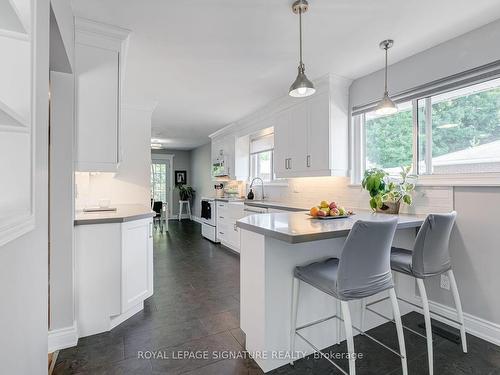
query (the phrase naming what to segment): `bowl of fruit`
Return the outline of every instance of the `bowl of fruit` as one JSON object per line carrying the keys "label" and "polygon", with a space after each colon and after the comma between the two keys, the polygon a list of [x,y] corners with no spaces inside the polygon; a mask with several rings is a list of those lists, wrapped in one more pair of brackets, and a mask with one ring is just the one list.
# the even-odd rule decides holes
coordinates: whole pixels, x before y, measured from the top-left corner
{"label": "bowl of fruit", "polygon": [[344,207],[340,206],[335,202],[322,201],[319,205],[311,208],[309,214],[312,218],[317,219],[325,220],[330,219],[335,219],[346,218],[355,214],[350,210],[346,210]]}

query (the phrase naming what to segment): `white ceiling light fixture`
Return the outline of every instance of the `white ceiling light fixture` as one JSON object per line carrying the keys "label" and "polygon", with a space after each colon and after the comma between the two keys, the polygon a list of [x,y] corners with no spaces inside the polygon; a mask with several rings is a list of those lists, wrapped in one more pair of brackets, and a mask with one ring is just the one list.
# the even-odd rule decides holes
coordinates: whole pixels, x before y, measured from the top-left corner
{"label": "white ceiling light fixture", "polygon": [[388,91],[388,49],[394,45],[394,41],[390,39],[380,42],[379,47],[385,50],[385,69],[384,90],[384,94],[382,100],[378,104],[376,108],[376,113],[379,115],[387,115],[396,113],[398,110],[396,105],[390,97]]}
{"label": "white ceiling light fixture", "polygon": [[299,50],[300,60],[298,68],[298,74],[296,79],[289,89],[289,95],[293,97],[306,97],[314,94],[316,90],[315,89],[313,83],[309,80],[305,74],[305,66],[303,62],[302,55],[302,14],[308,11],[309,3],[305,0],[298,0],[293,3],[292,8],[293,13],[299,14]]}

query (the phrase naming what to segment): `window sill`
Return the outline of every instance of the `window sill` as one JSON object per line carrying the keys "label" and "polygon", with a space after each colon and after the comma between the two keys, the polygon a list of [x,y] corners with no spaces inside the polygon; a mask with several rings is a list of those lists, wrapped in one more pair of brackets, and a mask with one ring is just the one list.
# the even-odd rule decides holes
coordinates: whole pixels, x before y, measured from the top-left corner
{"label": "window sill", "polygon": [[[438,175],[420,175],[416,183],[417,186],[441,187],[451,187],[455,186],[472,187],[489,187],[500,186],[500,173],[478,173],[476,174],[460,174]],[[355,183],[348,184],[348,187],[353,188],[360,188],[362,183]]]}

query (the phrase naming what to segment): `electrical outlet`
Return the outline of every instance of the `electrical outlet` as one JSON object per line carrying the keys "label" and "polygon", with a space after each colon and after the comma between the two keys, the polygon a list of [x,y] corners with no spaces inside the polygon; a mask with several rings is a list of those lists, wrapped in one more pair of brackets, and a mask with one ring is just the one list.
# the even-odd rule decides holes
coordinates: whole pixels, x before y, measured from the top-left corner
{"label": "electrical outlet", "polygon": [[441,276],[440,282],[440,286],[441,288],[446,290],[450,290],[450,280],[448,276],[449,275],[443,274]]}

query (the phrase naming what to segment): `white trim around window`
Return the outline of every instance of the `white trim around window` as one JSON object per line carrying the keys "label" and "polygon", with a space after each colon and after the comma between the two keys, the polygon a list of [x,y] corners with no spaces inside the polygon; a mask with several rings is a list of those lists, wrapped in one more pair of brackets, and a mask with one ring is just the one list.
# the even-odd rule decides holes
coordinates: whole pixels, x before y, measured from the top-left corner
{"label": "white trim around window", "polygon": [[[471,143],[471,148],[486,146],[485,158],[481,158],[476,155],[472,156],[467,152],[459,157],[471,158],[461,160],[460,158],[448,160],[447,156],[470,150],[467,148],[454,150],[450,147],[448,153],[435,156],[432,150],[435,145],[433,141],[433,133],[437,135],[441,128],[445,129],[445,125],[433,127],[434,109],[430,110],[434,104],[443,102],[449,94],[451,99],[447,99],[450,103],[457,98],[464,98],[489,90],[498,90],[500,81],[498,76],[488,76],[489,80],[485,79],[485,74],[479,74],[476,81],[469,77],[465,86],[462,81],[459,86],[454,87],[452,78],[448,83],[445,79],[441,83],[446,91],[434,89],[433,94],[420,97],[413,96],[406,101],[402,103],[403,97],[399,101],[400,105],[406,103],[411,103],[412,109],[412,137],[411,158],[414,169],[412,173],[420,173],[417,185],[426,186],[500,186],[500,173],[497,160],[491,154],[500,141],[497,128],[485,128],[492,133],[479,134],[483,137],[490,136],[490,140],[482,144],[478,142],[477,146],[473,145],[476,135],[472,134]],[[359,185],[366,167],[366,145],[365,124],[368,119],[366,115],[368,110],[360,111],[359,107],[351,119],[351,185]],[[465,126],[464,130],[474,129],[475,123],[470,124],[459,118],[460,122],[449,124],[454,127]],[[434,166],[442,169],[437,171],[432,166],[438,159],[441,163]],[[475,111],[476,102],[471,98],[472,108]],[[437,109],[442,121],[445,116]],[[462,103],[469,111],[470,104]],[[477,110],[482,110],[484,106],[480,105]],[[472,173],[466,173],[468,168]],[[466,138],[458,139],[463,142]],[[374,120],[370,114],[370,121]],[[379,162],[384,162],[381,158]],[[474,171],[475,167],[479,171]]]}

